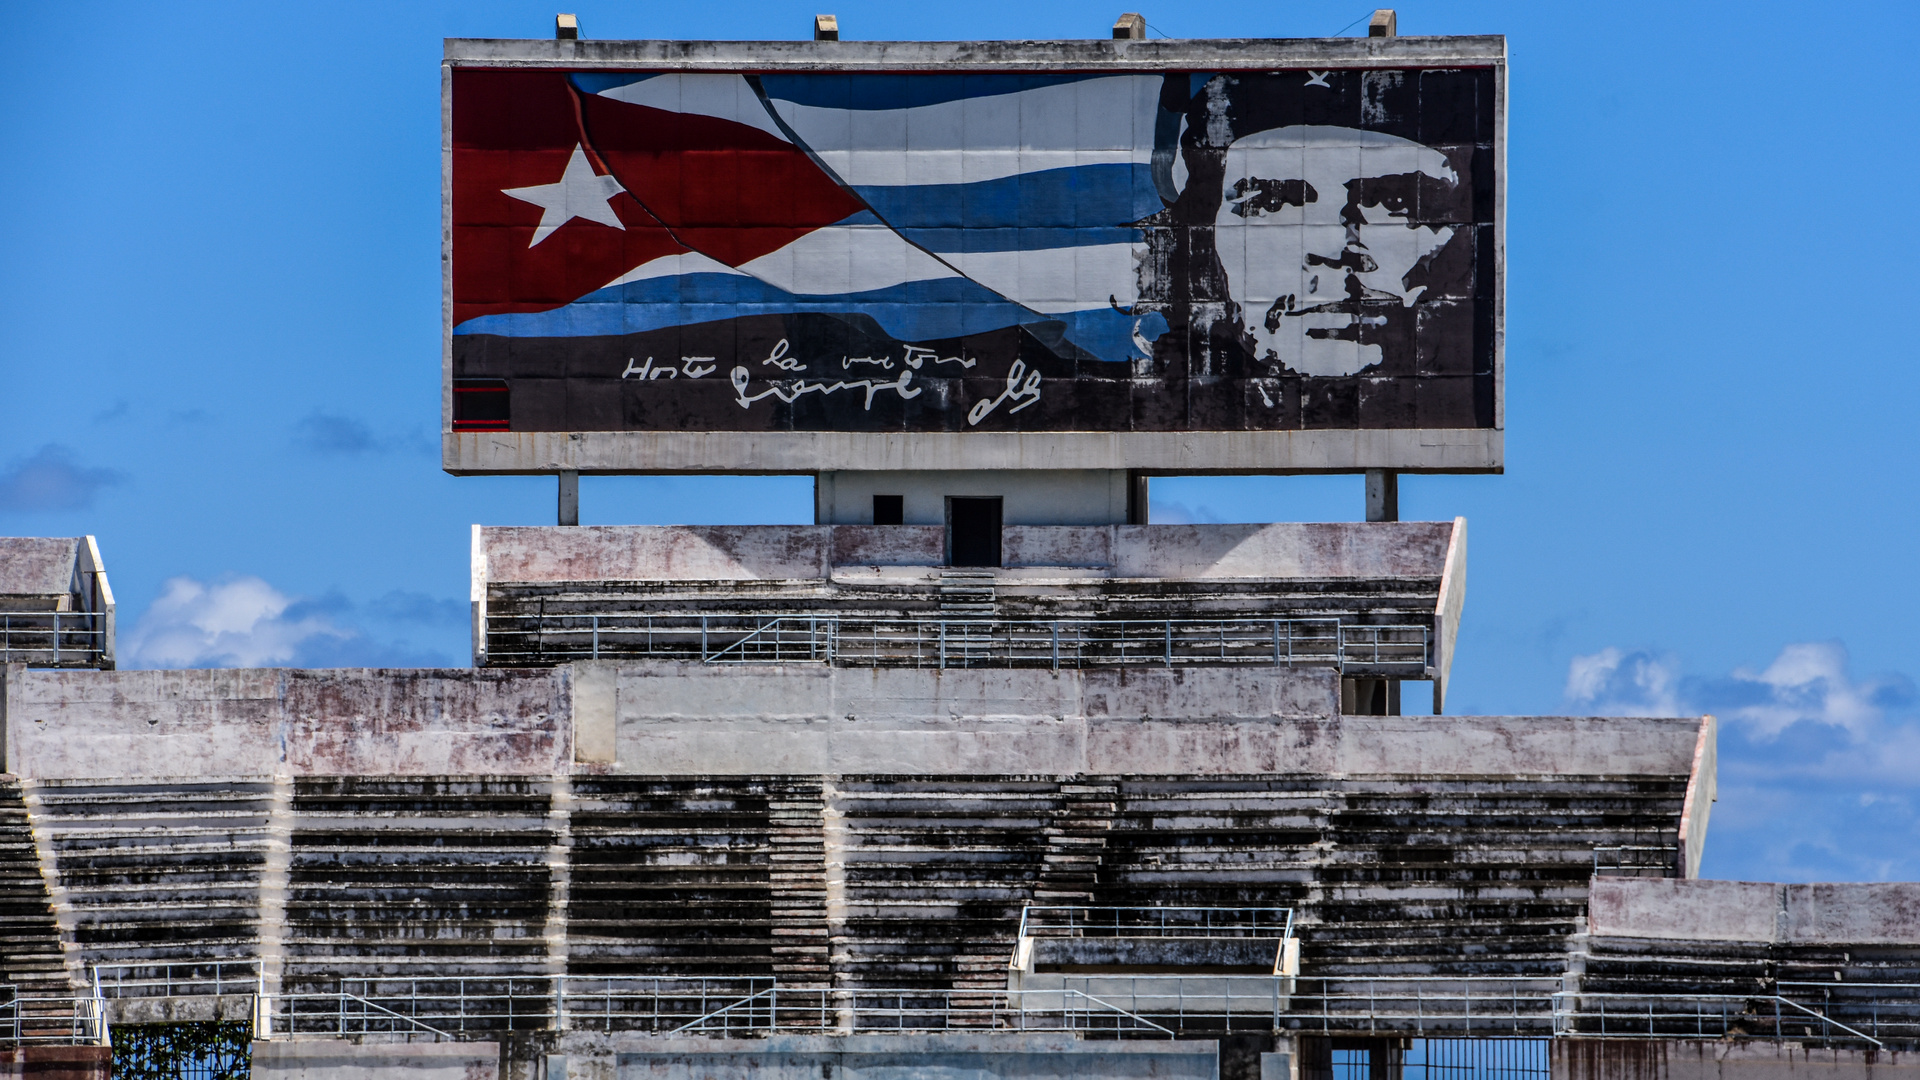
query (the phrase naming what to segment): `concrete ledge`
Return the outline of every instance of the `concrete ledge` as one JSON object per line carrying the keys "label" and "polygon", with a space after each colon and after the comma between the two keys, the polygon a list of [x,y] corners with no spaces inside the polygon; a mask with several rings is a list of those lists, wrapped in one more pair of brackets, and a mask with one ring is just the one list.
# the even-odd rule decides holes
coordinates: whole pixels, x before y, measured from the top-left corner
{"label": "concrete ledge", "polygon": [[[812,1080],[867,1077],[937,1076],[950,1080],[987,1080],[991,1078],[1082,1078],[1092,1080],[1215,1080],[1219,1048],[1214,1041],[1088,1042],[1067,1035],[1007,1034],[970,1036],[777,1036],[762,1040],[683,1039],[665,1038],[614,1045],[619,1080]],[[588,1074],[569,1057],[567,1075]]]}
{"label": "concrete ledge", "polygon": [[255,999],[251,994],[229,994],[168,997],[110,997],[106,999],[106,1011],[110,1026],[219,1021],[246,1021],[252,1019]]}
{"label": "concrete ledge", "polygon": [[1596,878],[1591,887],[1588,925],[1592,935],[1674,940],[1809,944],[1911,944],[1920,941],[1920,883],[1775,884],[1708,880]]}
{"label": "concrete ledge", "polygon": [[111,1048],[103,1046],[32,1045],[8,1050],[0,1050],[0,1077],[39,1080],[107,1080],[111,1073]]}
{"label": "concrete ledge", "polygon": [[1855,1080],[1880,1075],[1920,1078],[1920,1056],[1885,1051],[1805,1048],[1798,1044],[1767,1041],[1724,1041],[1555,1038],[1550,1043],[1552,1080]]}
{"label": "concrete ledge", "polygon": [[836,41],[730,41],[543,39],[444,39],[444,58],[453,65],[583,67],[638,64],[668,70],[738,69],[791,70],[904,69],[913,70],[997,70],[1013,65],[1040,70],[1056,67],[1068,69],[1194,67],[1203,70],[1310,65],[1354,67],[1391,66],[1430,62],[1489,65],[1505,63],[1506,51],[1504,36],[1459,36],[1195,39],[1014,41],[978,40],[938,42]]}
{"label": "concrete ledge", "polygon": [[1337,674],[1331,670],[1256,667],[1029,670],[862,669],[769,665],[728,669],[690,663],[655,662],[619,666],[615,691],[617,770],[669,775],[899,774],[940,775],[1241,775],[1255,773],[1366,775],[1687,775],[1699,727],[1696,719],[1337,716]]}
{"label": "concrete ledge", "polygon": [[252,1043],[251,1075],[259,1080],[436,1080],[496,1080],[499,1073],[499,1044],[491,1042],[421,1043],[357,1043],[341,1040],[299,1039]]}
{"label": "concrete ledge", "polygon": [[[816,473],[825,471],[942,470],[1147,470],[1168,474],[1257,474],[1353,472],[1377,468],[1409,472],[1496,473],[1503,471],[1503,431],[1499,429],[1375,429],[1236,432],[975,432],[971,433],[747,432],[443,432],[443,470],[455,474],[579,472],[593,474],[702,473]],[[717,64],[738,70],[739,60]],[[958,65],[935,61],[941,71]],[[572,58],[555,58],[572,67]]]}
{"label": "concrete ledge", "polygon": [[553,774],[567,771],[572,754],[567,670],[537,671],[492,670],[264,669],[153,671],[31,671],[8,668],[4,707],[6,772],[37,779],[303,775]]}
{"label": "concrete ledge", "polygon": [[[475,580],[491,583],[641,581],[827,580],[836,567],[944,567],[944,529],[938,526],[839,526],[697,526],[479,527],[475,553]],[[1085,526],[1008,526],[1002,534],[1008,569],[1059,567],[1098,571],[1097,577],[1206,580],[1442,578],[1458,523],[1452,522],[1347,523]]]}
{"label": "concrete ledge", "polygon": [[[1220,775],[1277,774],[1435,776],[1686,775],[1692,763],[1698,720],[1643,718],[1338,716],[1338,673],[1318,668],[1228,667],[937,670],[640,662],[596,665],[577,683],[572,669],[382,670],[5,671],[6,770],[27,779],[126,781],[245,776],[564,775],[575,771],[679,775]],[[576,756],[576,717],[589,738]]]}

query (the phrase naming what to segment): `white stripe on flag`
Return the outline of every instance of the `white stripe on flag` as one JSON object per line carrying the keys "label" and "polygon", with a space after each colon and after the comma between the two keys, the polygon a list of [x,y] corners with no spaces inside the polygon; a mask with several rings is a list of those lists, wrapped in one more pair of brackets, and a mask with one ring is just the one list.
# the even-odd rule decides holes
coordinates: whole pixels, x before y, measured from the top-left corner
{"label": "white stripe on flag", "polygon": [[1133,244],[1112,244],[1090,246],[944,254],[966,277],[1033,310],[1052,314],[1109,307],[1110,299],[1127,306],[1136,301],[1138,292],[1138,255]]}
{"label": "white stripe on flag", "polygon": [[1000,179],[1026,172],[1094,164],[1149,164],[1154,146],[1154,124],[1163,77],[1157,74],[1104,77],[998,95],[967,98],[919,107],[888,110],[855,110],[806,106],[775,97],[771,104],[800,138],[845,182],[854,186],[954,184]]}
{"label": "white stripe on flag", "polygon": [[791,142],[768,113],[764,104],[742,76],[729,74],[665,74],[599,92],[601,97],[658,109],[714,117],[758,128],[785,142]]}
{"label": "white stripe on flag", "polygon": [[764,282],[798,295],[840,295],[868,292],[912,281],[958,277],[952,269],[883,225],[858,224],[829,226],[810,232],[786,246],[741,265],[739,269]]}
{"label": "white stripe on flag", "polygon": [[605,287],[612,287],[638,281],[664,277],[676,277],[697,274],[714,274],[741,275],[741,271],[716,261],[701,253],[690,251],[654,259],[631,270],[610,282]]}

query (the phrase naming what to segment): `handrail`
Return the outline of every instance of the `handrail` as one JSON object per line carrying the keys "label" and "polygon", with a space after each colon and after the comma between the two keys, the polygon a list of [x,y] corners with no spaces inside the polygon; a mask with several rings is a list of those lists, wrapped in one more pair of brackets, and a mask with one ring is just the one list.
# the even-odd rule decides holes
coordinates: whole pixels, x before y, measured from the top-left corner
{"label": "handrail", "polygon": [[[1126,1009],[1080,990],[1066,989],[1057,993],[1071,994],[1100,1005],[1107,1010],[1117,1013],[1166,1034],[1170,1039],[1177,1036],[1173,1030]],[[1049,991],[1030,991],[1034,993],[1045,993]]]}
{"label": "handrail", "polygon": [[[1283,940],[1292,936],[1294,911],[1290,908],[1258,907],[1040,905],[1039,905],[1025,904],[1022,910],[1016,938],[1059,936],[1093,936],[1175,938],[1260,938],[1262,930]],[[1205,920],[1198,926],[1168,921],[1168,915],[1197,915]],[[1229,920],[1216,925],[1215,916],[1242,916],[1249,916],[1246,925],[1232,925]],[[1122,920],[1135,915],[1157,919],[1154,925],[1128,924]],[[1054,913],[1066,913],[1066,924],[1047,921]],[[1192,934],[1167,933],[1169,929],[1200,931]],[[1093,915],[1112,915],[1111,921],[1095,921]],[[1261,926],[1261,916],[1272,916],[1273,922]],[[1207,933],[1213,931],[1247,931],[1240,933]],[[1078,919],[1078,913],[1087,913],[1088,919]],[[1052,934],[1047,931],[1066,931],[1066,934]]]}
{"label": "handrail", "polygon": [[[745,1005],[764,997],[769,997],[777,1003],[777,988],[769,988],[768,990],[760,991],[708,1013],[671,1030],[668,1034],[678,1034],[728,1012],[740,1006]],[[777,1015],[772,1018],[772,1024],[777,1025]]]}
{"label": "handrail", "polygon": [[1875,1045],[1876,1048],[1885,1049],[1884,1043],[1839,1021],[1834,1020],[1806,1006],[1777,995],[1772,995],[1775,1001],[1800,1010],[1822,1021],[1823,1024],[1829,1024]]}
{"label": "handrail", "polygon": [[0,611],[0,663],[15,662],[64,668],[91,666],[101,661],[109,647],[104,613],[89,611]]}
{"label": "handrail", "polygon": [[660,656],[717,664],[824,663],[846,666],[1021,666],[1054,668],[1117,665],[1241,664],[1359,666],[1420,676],[1430,657],[1432,629],[1424,624],[1355,624],[1337,616],[1178,618],[1070,618],[937,616],[913,613],[732,613],[554,612],[496,612],[489,615],[490,654],[498,660],[554,662],[611,657]]}
{"label": "handrail", "polygon": [[419,1020],[396,1011],[364,998],[342,991],[338,993],[343,1002],[342,1012],[344,1013],[344,1001],[351,1000],[423,1029],[441,1037],[451,1040],[456,1038],[453,1034],[434,1027]]}
{"label": "handrail", "polygon": [[[1771,1003],[1776,1007],[1773,1019],[1778,1039],[1781,1022],[1779,1007],[1786,1006],[1884,1050],[1883,1041],[1796,1001],[1777,994],[1727,995],[1562,991],[1554,993],[1556,1034],[1579,1034],[1567,1028],[1586,1019],[1600,1022],[1599,1036],[1614,1038],[1676,1038],[1676,1033],[1653,1030],[1663,1021],[1683,1023],[1691,1019],[1696,1025],[1695,1035],[1707,1035],[1704,1021],[1713,1015],[1700,1010],[1698,1006],[1715,1003],[1740,1004],[1740,1011],[1721,1010],[1719,1014],[1721,1036],[1739,1020],[1767,1019],[1765,1014],[1748,1011],[1747,1007],[1755,1003]],[[1645,1003],[1645,1009],[1609,1013],[1604,1005],[1609,1001],[1627,1001]],[[1655,1012],[1656,1002],[1696,1006],[1693,1012]],[[1637,1025],[1632,1031],[1609,1030],[1608,1025],[1613,1022]],[[1580,1007],[1582,1002],[1598,1002],[1601,1007],[1597,1012]],[[1638,1030],[1639,1021],[1645,1020],[1645,1033]],[[1562,1004],[1567,998],[1574,1002],[1570,1009]]]}

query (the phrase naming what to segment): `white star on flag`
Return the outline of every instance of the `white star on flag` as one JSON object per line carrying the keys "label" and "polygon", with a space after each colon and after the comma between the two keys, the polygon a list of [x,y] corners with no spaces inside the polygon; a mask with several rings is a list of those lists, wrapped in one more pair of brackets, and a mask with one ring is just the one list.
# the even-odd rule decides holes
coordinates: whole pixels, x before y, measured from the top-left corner
{"label": "white star on flag", "polygon": [[583,218],[624,230],[624,225],[610,205],[609,200],[626,189],[613,177],[595,173],[581,146],[576,144],[561,179],[557,183],[502,190],[504,195],[542,207],[544,213],[528,247],[535,246],[567,222],[575,218]]}

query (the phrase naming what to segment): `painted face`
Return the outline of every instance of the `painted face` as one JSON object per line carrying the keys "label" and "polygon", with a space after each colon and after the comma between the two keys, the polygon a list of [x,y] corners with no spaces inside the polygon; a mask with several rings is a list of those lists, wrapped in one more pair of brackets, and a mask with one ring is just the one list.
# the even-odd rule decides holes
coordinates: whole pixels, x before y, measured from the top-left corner
{"label": "painted face", "polygon": [[1338,127],[1294,126],[1259,132],[1235,141],[1226,153],[1223,198],[1216,217],[1215,246],[1257,355],[1301,374],[1324,376],[1351,375],[1382,360],[1381,348],[1365,328],[1385,326],[1392,310],[1412,307],[1424,287],[1408,287],[1406,277],[1423,258],[1449,241],[1454,228],[1410,224],[1421,182],[1454,184],[1459,180],[1442,154],[1418,143],[1381,133]]}

